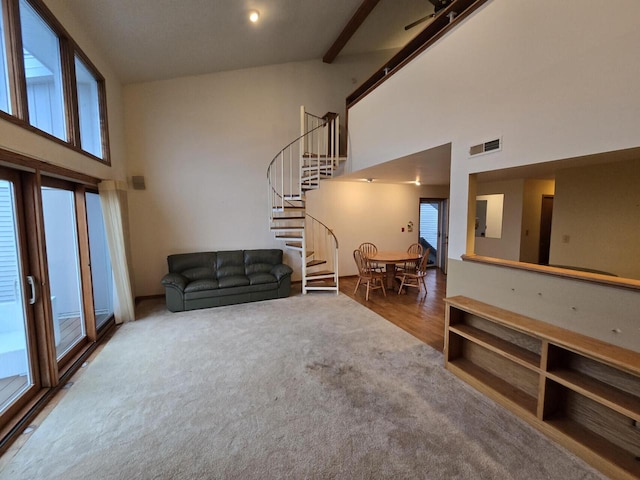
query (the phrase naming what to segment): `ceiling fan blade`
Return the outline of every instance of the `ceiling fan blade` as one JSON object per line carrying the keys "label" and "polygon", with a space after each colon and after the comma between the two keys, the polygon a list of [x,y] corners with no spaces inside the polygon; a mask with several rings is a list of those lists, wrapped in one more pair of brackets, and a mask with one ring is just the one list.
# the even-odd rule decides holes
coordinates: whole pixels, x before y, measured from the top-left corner
{"label": "ceiling fan blade", "polygon": [[409,24],[404,27],[405,30],[408,30],[422,23],[431,18],[435,17],[435,13],[433,13],[419,19]]}

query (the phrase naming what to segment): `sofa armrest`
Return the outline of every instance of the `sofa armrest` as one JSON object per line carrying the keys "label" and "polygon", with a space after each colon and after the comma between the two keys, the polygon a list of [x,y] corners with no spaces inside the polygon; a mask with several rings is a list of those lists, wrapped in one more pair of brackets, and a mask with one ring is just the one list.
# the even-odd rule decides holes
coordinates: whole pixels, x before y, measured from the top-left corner
{"label": "sofa armrest", "polygon": [[163,278],[161,282],[165,287],[172,287],[177,289],[183,292],[188,282],[187,278],[182,275],[178,273],[167,273]]}
{"label": "sofa armrest", "polygon": [[280,283],[281,279],[291,274],[294,271],[288,265],[284,264],[280,264],[276,265],[272,268],[270,273],[276,277]]}

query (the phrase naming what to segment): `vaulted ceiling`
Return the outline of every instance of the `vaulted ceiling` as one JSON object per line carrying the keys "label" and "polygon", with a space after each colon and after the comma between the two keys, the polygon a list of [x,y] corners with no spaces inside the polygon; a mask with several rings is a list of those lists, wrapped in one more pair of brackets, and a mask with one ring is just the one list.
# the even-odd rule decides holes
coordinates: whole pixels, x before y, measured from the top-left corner
{"label": "vaulted ceiling", "polygon": [[[67,4],[107,56],[123,83],[135,83],[273,64],[322,58],[360,7],[364,0],[92,0],[66,0]],[[340,52],[340,56],[387,50],[391,50],[390,56],[421,30],[420,26],[405,32],[404,26],[432,12],[433,6],[429,0],[379,0],[371,12]],[[260,19],[255,25],[248,21],[248,12],[253,9],[260,11]]]}

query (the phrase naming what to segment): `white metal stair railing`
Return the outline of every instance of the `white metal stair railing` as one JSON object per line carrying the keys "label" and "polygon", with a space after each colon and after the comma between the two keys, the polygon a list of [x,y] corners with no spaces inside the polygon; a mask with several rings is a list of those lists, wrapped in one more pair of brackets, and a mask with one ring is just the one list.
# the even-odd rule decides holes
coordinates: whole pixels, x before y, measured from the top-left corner
{"label": "white metal stair railing", "polygon": [[269,224],[276,238],[285,242],[285,248],[297,251],[301,254],[302,276],[302,290],[303,294],[313,290],[328,290],[338,292],[338,241],[332,231],[320,221],[305,212],[305,191],[319,188],[321,178],[331,177],[340,160],[338,156],[339,146],[339,126],[338,115],[328,114],[324,117],[318,117],[307,113],[301,106],[301,135],[281,150],[270,163],[267,171],[269,195]]}

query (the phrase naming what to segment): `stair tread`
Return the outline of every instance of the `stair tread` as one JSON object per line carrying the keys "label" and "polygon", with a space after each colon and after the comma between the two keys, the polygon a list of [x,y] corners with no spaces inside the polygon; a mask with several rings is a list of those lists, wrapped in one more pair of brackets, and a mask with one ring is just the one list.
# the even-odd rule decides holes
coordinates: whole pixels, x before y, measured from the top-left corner
{"label": "stair tread", "polygon": [[307,278],[315,277],[320,276],[327,276],[331,275],[331,276],[335,275],[335,272],[327,270],[321,270],[323,271],[313,272],[308,272],[307,274]]}
{"label": "stair tread", "polygon": [[272,231],[300,231],[304,229],[305,227],[303,226],[296,225],[292,226],[272,226],[270,227]]}
{"label": "stair tread", "polygon": [[286,211],[305,210],[305,206],[274,206],[273,205],[272,210],[282,211],[282,210]]}
{"label": "stair tread", "polygon": [[325,165],[306,165],[301,168],[303,171],[320,170],[333,170],[333,166],[332,164],[329,164]]}
{"label": "stair tread", "polygon": [[271,219],[275,221],[296,220],[305,220],[306,218],[306,216],[289,216],[285,217],[275,216]]}
{"label": "stair tread", "polygon": [[[335,283],[336,282],[324,282],[320,280],[318,280],[315,285],[307,285],[306,288],[308,290],[335,290],[337,287]],[[318,283],[323,282],[322,286]]]}
{"label": "stair tread", "polygon": [[325,260],[317,259],[319,260],[312,260],[308,262],[307,263],[306,267],[311,267],[319,265],[325,264],[328,262]]}
{"label": "stair tread", "polygon": [[300,239],[301,241],[302,237],[301,235],[276,235],[275,238],[281,240],[288,239],[286,240],[292,239],[290,240]]}

